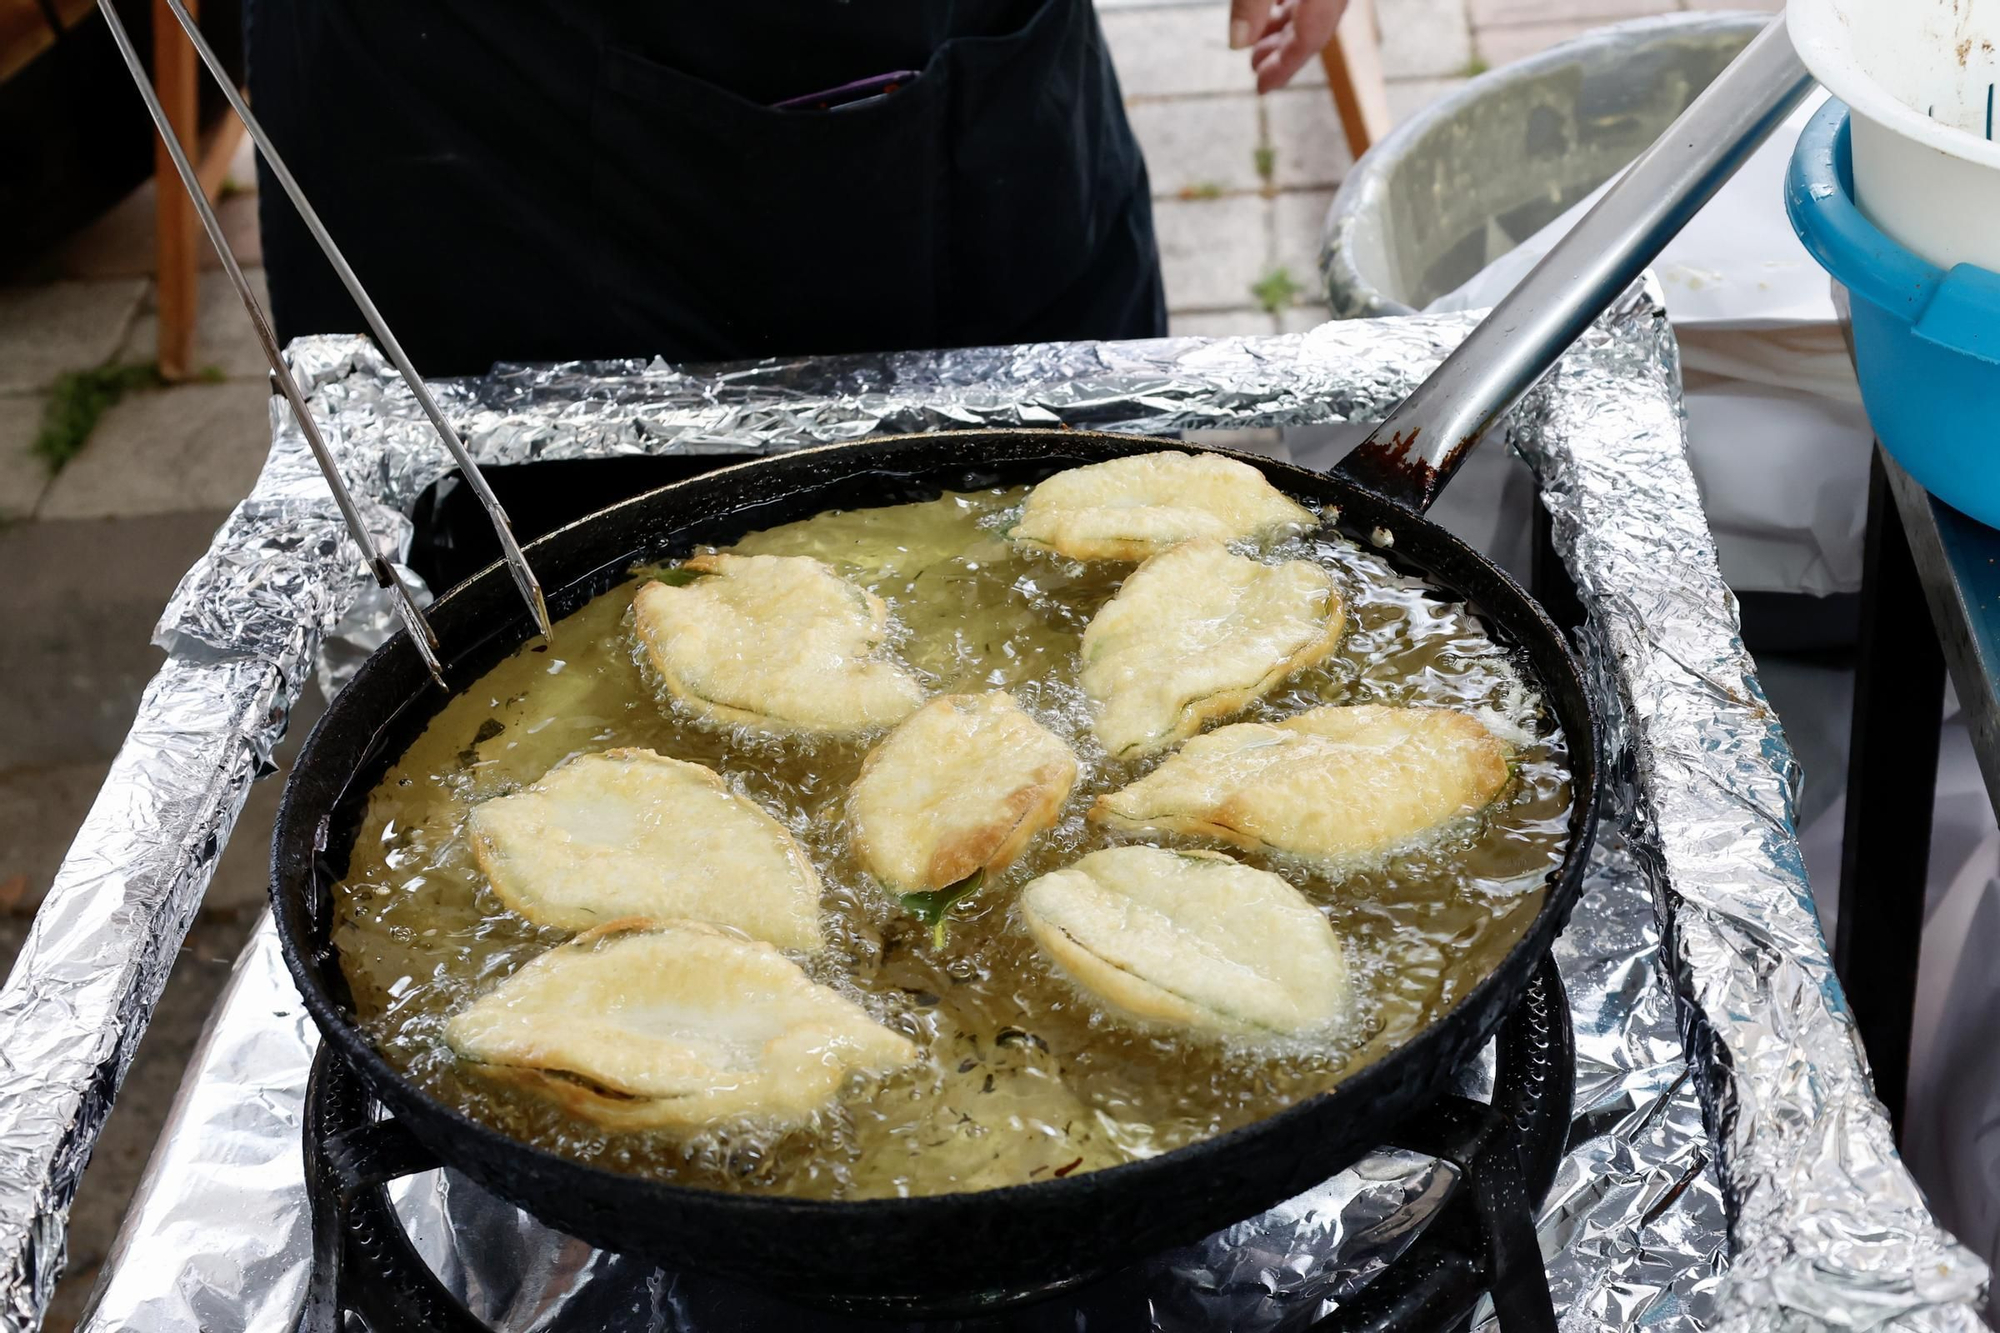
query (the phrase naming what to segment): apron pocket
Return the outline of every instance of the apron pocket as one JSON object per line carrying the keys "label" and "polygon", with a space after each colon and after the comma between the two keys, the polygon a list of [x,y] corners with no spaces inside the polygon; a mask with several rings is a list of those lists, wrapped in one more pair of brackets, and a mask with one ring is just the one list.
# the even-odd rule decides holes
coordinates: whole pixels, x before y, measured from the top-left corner
{"label": "apron pocket", "polygon": [[629,49],[606,47],[592,109],[592,198],[603,219],[593,265],[601,299],[625,320],[666,332],[665,353],[685,359],[878,350],[934,344],[938,328],[937,276],[942,256],[939,188],[948,158],[944,104],[950,79],[944,60],[934,57],[921,76],[879,102],[846,110],[786,112],[763,107]]}

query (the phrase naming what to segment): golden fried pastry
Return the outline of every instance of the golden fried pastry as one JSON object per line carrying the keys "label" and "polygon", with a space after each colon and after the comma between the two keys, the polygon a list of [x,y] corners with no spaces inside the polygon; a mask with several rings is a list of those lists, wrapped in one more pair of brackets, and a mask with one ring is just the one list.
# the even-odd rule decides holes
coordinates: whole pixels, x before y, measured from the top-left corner
{"label": "golden fried pastry", "polygon": [[1214,454],[1164,451],[1118,458],[1057,473],[1032,489],[1009,538],[1080,560],[1142,560],[1189,539],[1203,537],[1223,541],[1261,539],[1315,525],[1317,516],[1276,490],[1256,467]]}
{"label": "golden fried pastry", "polygon": [[696,1128],[725,1118],[754,1117],[776,1124],[799,1124],[836,1094],[850,1071],[888,1072],[917,1058],[911,1041],[876,1024],[858,1004],[809,978],[774,947],[690,921],[611,923],[535,958],[450,1019],[444,1033],[451,1050],[493,1075],[531,1089],[610,1129]]}
{"label": "golden fried pastry", "polygon": [[1249,849],[1267,849],[1332,860],[1388,853],[1487,806],[1510,780],[1508,749],[1478,719],[1450,709],[1359,705],[1317,708],[1278,724],[1240,723],[1197,737],[1140,780],[1096,800],[1089,818],[1115,828],[1209,835]]}
{"label": "golden fried pastry", "polygon": [[1054,823],[1078,773],[1077,763],[1067,744],[1031,717],[1005,692],[937,697],[906,719],[869,753],[848,799],[854,849],[865,869],[897,894],[941,889],[981,870],[996,872],[1014,860],[1032,837]]}
{"label": "golden fried pastry", "polygon": [[1295,1034],[1328,1027],[1348,1012],[1352,990],[1343,952],[1326,917],[1281,877],[1237,863],[1221,854],[1129,846],[1102,850],[1030,883],[1021,894],[1022,912],[1038,944],[1064,972],[1098,999],[1137,1018],[1218,1033]]}
{"label": "golden fried pastry", "polygon": [[573,757],[524,790],[477,805],[468,820],[472,851],[496,893],[510,909],[539,924],[577,931],[633,916],[685,918],[727,925],[786,948],[813,950],[823,943],[818,913],[820,880],[804,850],[785,827],[753,801],[729,791],[713,770],[642,749],[616,749]]}
{"label": "golden fried pastry", "polygon": [[850,734],[898,722],[922,704],[924,690],[904,667],[878,655],[890,621],[881,598],[840,578],[825,563],[806,557],[713,554],[690,559],[679,567],[701,576],[680,587],[653,580],[641,584],[634,597],[635,624],[646,655],[672,695],[702,718],[769,731]]}
{"label": "golden fried pastry", "polygon": [[1297,560],[1271,566],[1233,553],[1219,541],[1203,537],[1146,560],[1098,613],[1083,634],[1081,683],[1092,704],[1096,735],[1112,757],[1128,758],[1152,753],[1194,734],[1206,720],[1237,712],[1293,674],[1333,653],[1345,624],[1345,607],[1329,572],[1311,561]]}

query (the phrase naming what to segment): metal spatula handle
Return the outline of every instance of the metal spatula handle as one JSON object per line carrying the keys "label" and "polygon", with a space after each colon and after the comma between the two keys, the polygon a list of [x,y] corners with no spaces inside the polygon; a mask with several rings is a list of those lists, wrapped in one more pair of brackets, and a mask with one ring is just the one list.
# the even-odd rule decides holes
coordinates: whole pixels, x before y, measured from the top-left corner
{"label": "metal spatula handle", "polygon": [[272,327],[225,238],[218,219],[148,77],[130,36],[110,0],[98,0],[98,6],[130,72],[224,269],[248,312],[272,371],[299,424],[330,489],[344,521],[379,585],[393,591],[399,612],[430,674],[440,685],[444,683],[437,638],[394,566],[374,549],[373,540],[332,455],[319,432],[301,390],[281,354]]}
{"label": "metal spatula handle", "polygon": [[1420,513],[1426,510],[1473,445],[1552,368],[1561,355],[1646,267],[1802,99],[1814,81],[1796,56],[1781,16],[1762,31],[1435,371],[1334,471]]}

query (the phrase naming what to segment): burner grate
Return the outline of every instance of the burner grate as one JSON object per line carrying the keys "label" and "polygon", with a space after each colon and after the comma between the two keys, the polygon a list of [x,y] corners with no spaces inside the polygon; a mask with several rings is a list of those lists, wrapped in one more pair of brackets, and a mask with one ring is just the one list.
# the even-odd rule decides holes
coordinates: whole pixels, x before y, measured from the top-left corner
{"label": "burner grate", "polygon": [[[1525,996],[1496,1037],[1497,1069],[1491,1102],[1447,1094],[1388,1145],[1449,1161],[1461,1175],[1449,1199],[1401,1256],[1340,1309],[1312,1327],[1314,1333],[1429,1333],[1464,1326],[1489,1294],[1502,1333],[1553,1333],[1557,1325],[1534,1226],[1536,1206],[1551,1186],[1565,1147],[1571,1114],[1575,1058],[1567,1001],[1552,961],[1545,960]],[[338,1333],[352,1314],[374,1333],[433,1330],[443,1333],[488,1333],[489,1328],[444,1286],[414,1246],[389,1196],[389,1181],[437,1168],[437,1161],[393,1119],[385,1119],[354,1073],[323,1046],[313,1068],[306,1104],[304,1146],[314,1237],[314,1268],[300,1333]],[[646,1284],[647,1300],[631,1327],[675,1330],[815,1327],[886,1328],[884,1324],[850,1315],[822,1317],[716,1280],[660,1273]],[[1051,1298],[1025,1292],[1014,1301],[1021,1309],[978,1321],[983,1329],[1127,1329],[1145,1304],[1146,1274],[1130,1270]]]}

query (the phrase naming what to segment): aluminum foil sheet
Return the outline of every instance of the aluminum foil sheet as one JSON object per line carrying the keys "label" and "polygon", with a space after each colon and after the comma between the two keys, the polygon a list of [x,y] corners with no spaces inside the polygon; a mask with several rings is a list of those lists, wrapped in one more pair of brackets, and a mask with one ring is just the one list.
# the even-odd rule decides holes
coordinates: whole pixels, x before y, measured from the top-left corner
{"label": "aluminum foil sheet", "polygon": [[[1580,1132],[1543,1226],[1566,1327],[1968,1327],[1986,1274],[1934,1226],[1892,1151],[1812,918],[1791,824],[1789,751],[1755,685],[1684,462],[1672,341],[1656,307],[1641,299],[1567,360],[1558,385],[1521,414],[1516,442],[1541,469],[1559,540],[1604,637],[1604,679],[1629,709],[1629,745],[1613,767],[1637,775],[1625,868],[1582,909],[1565,945],[1611,961],[1605,983],[1578,1000],[1579,1039],[1598,1062],[1579,1078]],[[0,999],[0,1304],[13,1324],[32,1324],[60,1262],[62,1220],[89,1145],[244,794],[331,630],[371,622],[362,570],[291,422],[275,418],[275,448],[259,483],[176,593],[158,630],[171,655]],[[891,430],[1061,422],[1147,431],[1280,425],[1372,416],[1400,398],[1469,327],[1463,316],[1323,328],[1285,338],[1066,344],[743,365],[695,372],[635,364],[506,369],[439,394],[481,459],[507,461],[667,450],[764,451]],[[304,1254],[294,1138],[306,1035],[265,931],[246,959],[125,1231],[92,1328],[284,1327]],[[384,552],[408,538],[403,511],[444,466],[413,402],[365,340],[317,338],[290,352]],[[1258,1260],[1242,1235],[1205,1314],[1212,1324],[1276,1327],[1339,1287],[1338,1264],[1301,1274],[1297,1245],[1350,1227],[1345,1205],[1301,1208]],[[1666,920],[1679,999],[1657,982],[1660,921]],[[1735,1263],[1725,1266],[1719,1203],[1731,1202]],[[296,1029],[285,1055],[257,1048]],[[1690,1071],[1675,1024],[1700,1058]]]}
{"label": "aluminum foil sheet", "polygon": [[0,1328],[34,1328],[63,1268],[66,1219],[78,1179],[253,779],[270,770],[270,755],[291,702],[279,673],[259,660],[239,659],[209,663],[172,659],[145,690],[136,720],[40,909],[0,998],[0,1300]]}
{"label": "aluminum foil sheet", "polygon": [[1635,396],[1608,401],[1588,391],[1598,377],[1652,374],[1672,360],[1672,338],[1658,314],[1651,321],[1654,356],[1643,339],[1599,328],[1558,369],[1533,426],[1523,434],[1566,559],[1613,660],[1641,797],[1639,814],[1669,943],[1683,1029],[1718,1160],[1734,1245],[1721,1310],[1733,1329],[1978,1329],[1988,1276],[1985,1265],[1938,1227],[1896,1152],[1887,1115],[1872,1093],[1859,1040],[1820,931],[1796,838],[1797,767],[1741,641],[1733,600],[1722,583],[1686,457],[1682,421],[1669,403]]}

